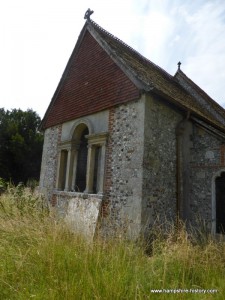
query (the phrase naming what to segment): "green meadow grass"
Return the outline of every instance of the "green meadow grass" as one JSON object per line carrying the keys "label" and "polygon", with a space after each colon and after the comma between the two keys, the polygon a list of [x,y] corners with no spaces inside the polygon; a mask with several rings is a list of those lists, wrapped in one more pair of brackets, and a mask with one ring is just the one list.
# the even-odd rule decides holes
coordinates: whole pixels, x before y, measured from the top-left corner
{"label": "green meadow grass", "polygon": [[[210,239],[200,244],[192,242],[183,229],[178,233],[172,230],[166,236],[159,235],[153,242],[151,255],[146,255],[144,244],[139,242],[133,242],[120,239],[102,240],[97,237],[93,243],[89,243],[80,236],[70,232],[66,225],[54,218],[49,212],[42,199],[23,187],[8,187],[7,191],[0,196],[0,299],[39,299],[43,300],[60,299],[171,299],[225,299],[225,245],[221,242],[215,242]],[[212,294],[178,293],[152,293],[151,289],[218,289],[217,293]]]}

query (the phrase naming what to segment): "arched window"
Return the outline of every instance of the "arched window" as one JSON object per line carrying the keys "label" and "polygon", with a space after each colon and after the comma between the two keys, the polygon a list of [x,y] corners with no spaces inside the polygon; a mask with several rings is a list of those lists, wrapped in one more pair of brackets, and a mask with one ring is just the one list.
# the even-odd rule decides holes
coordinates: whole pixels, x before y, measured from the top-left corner
{"label": "arched window", "polygon": [[96,133],[92,133],[92,128],[89,129],[89,122],[78,122],[70,136],[70,139],[60,143],[59,147],[57,177],[57,184],[56,186],[59,191],[80,192],[99,194],[103,194],[104,178],[105,154],[106,150],[106,142],[108,134],[106,132]]}
{"label": "arched window", "polygon": [[88,127],[84,128],[81,134],[80,139],[78,145],[77,167],[76,174],[75,187],[75,191],[80,192],[84,192],[84,191],[86,187],[86,178],[87,166],[88,144],[87,140],[85,136],[88,135]]}

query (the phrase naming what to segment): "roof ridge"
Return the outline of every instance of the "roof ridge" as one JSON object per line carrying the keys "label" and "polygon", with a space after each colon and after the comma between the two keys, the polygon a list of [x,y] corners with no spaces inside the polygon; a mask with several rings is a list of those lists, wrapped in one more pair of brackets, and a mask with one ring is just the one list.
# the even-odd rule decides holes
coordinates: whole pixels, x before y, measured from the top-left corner
{"label": "roof ridge", "polygon": [[211,97],[198,85],[190,78],[181,70],[179,70],[175,73],[174,78],[176,78],[177,73],[179,76],[179,74],[187,79],[197,91],[201,94],[203,94],[203,96],[205,96],[211,101],[221,110],[221,107],[225,114],[225,109],[219,104]]}
{"label": "roof ridge", "polygon": [[152,64],[153,66],[157,68],[167,76],[171,79],[174,80],[174,76],[169,73],[146,57],[129,45],[119,38],[112,34],[108,31],[95,22],[91,19],[90,19],[88,23],[94,25],[94,27],[96,27],[104,33],[118,42],[122,44],[122,45],[130,50],[140,57],[142,59],[148,63]]}
{"label": "roof ridge", "polygon": [[[78,52],[79,48],[83,41],[86,32],[90,32],[92,36],[118,65],[129,79],[133,82],[140,92],[151,92],[166,99],[171,103],[177,105],[178,108],[182,110],[189,110],[201,119],[206,121],[225,132],[225,123],[215,118],[214,114],[200,103],[195,101],[195,97],[188,92],[179,82],[178,77],[172,75],[168,73],[163,69],[151,61],[136,50],[103,28],[92,20],[88,18],[80,33],[76,44],[70,57],[62,76],[43,119],[42,122],[42,128],[46,127],[46,122],[64,83],[68,75],[68,71]],[[187,81],[199,95],[212,104],[217,102],[212,99],[184,74],[180,70],[180,78]],[[217,104],[220,109],[214,104],[214,110],[220,112],[220,115],[224,115],[224,109]]]}

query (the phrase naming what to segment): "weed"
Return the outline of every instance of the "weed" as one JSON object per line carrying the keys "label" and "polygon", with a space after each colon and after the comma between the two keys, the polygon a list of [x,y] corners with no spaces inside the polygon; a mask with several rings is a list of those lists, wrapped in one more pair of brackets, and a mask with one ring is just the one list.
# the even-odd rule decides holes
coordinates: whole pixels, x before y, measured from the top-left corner
{"label": "weed", "polygon": [[[31,192],[24,186],[14,187],[10,186],[5,193],[0,196],[0,291],[1,299],[59,299],[180,299],[223,299],[225,292],[225,246],[223,242],[217,243],[210,238],[203,244],[194,243],[183,227],[178,230],[172,226],[166,234],[160,229],[155,230],[155,234],[151,238],[152,247],[151,256],[147,255],[142,243],[125,240],[121,238],[102,239],[98,236],[91,245],[80,236],[72,232],[62,221],[58,221],[50,214],[41,197],[37,194]],[[160,293],[156,294],[152,293],[151,289],[218,289],[216,294],[190,294],[186,293],[172,294]]]}

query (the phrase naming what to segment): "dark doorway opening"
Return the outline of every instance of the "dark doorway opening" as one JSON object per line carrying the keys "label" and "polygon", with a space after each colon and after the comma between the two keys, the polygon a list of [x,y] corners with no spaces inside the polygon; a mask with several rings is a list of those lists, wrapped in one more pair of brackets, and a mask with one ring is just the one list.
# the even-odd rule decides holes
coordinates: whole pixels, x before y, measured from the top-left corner
{"label": "dark doorway opening", "polygon": [[222,172],[221,176],[216,178],[215,184],[216,186],[216,233],[224,234],[225,232],[225,172]]}

